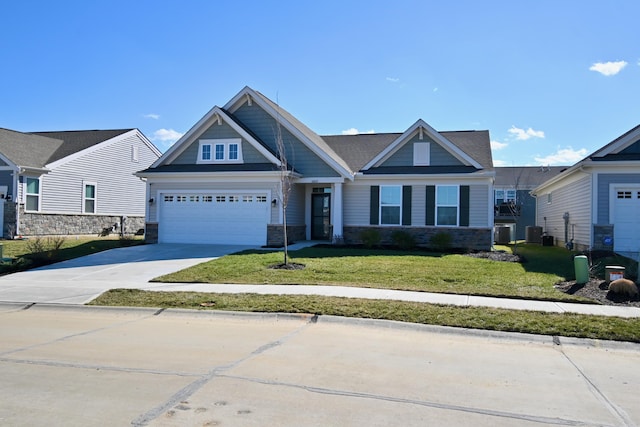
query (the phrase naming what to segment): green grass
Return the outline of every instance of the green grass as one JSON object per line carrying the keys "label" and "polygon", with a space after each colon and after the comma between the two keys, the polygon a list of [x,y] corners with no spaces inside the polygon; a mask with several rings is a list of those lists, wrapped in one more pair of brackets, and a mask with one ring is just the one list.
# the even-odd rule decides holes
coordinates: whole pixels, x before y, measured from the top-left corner
{"label": "green grass", "polygon": [[640,342],[640,319],[630,319],[572,314],[562,314],[473,307],[460,307],[408,302],[357,299],[316,296],[284,295],[230,294],[184,292],[158,292],[124,289],[116,289],[102,295],[89,304],[94,305],[196,309],[210,309],[226,311],[303,313],[389,320],[426,324],[522,333],[622,341]]}
{"label": "green grass", "polygon": [[[12,260],[0,263],[0,274],[10,273],[25,270],[39,266],[67,260],[111,249],[127,246],[143,244],[142,238],[123,239],[111,238],[89,237],[67,237],[58,251],[51,250],[33,253],[32,249],[35,238],[20,240],[0,240],[2,247],[2,255],[4,259],[10,259]],[[41,240],[45,248],[50,249],[53,239],[42,238]]]}
{"label": "green grass", "polygon": [[282,252],[249,251],[230,255],[155,279],[164,282],[330,285],[336,285],[460,294],[465,294],[549,300],[586,301],[554,289],[554,284],[573,276],[573,255],[565,249],[535,245],[518,245],[518,252],[528,260],[524,263],[500,262],[470,257],[458,254],[443,254],[420,251],[407,252],[403,251],[330,247],[314,247],[290,252],[291,259],[306,266],[303,270],[280,270],[268,266],[282,262]]}

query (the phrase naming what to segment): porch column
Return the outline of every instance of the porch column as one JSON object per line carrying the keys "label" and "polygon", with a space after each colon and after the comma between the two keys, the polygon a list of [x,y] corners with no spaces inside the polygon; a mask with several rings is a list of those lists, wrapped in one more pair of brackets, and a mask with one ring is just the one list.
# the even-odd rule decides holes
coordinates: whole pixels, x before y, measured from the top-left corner
{"label": "porch column", "polygon": [[342,187],[342,183],[333,183],[333,203],[331,209],[332,214],[333,236],[331,236],[331,240],[334,241],[336,236],[343,237],[343,202]]}

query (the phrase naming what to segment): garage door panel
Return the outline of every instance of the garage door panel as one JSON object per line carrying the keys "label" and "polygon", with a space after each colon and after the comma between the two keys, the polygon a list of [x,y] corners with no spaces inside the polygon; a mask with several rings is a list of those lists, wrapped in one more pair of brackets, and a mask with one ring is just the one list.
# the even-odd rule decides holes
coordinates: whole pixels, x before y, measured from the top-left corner
{"label": "garage door panel", "polygon": [[159,241],[165,243],[190,243],[264,245],[266,241],[266,233],[269,215],[268,195],[266,193],[242,194],[219,193],[203,195],[174,193],[161,196],[159,235]]}
{"label": "garage door panel", "polygon": [[614,227],[614,247],[617,252],[634,252],[640,250],[640,224],[638,220],[640,216],[640,190],[632,188],[625,189],[621,188],[614,191],[614,211],[612,215]]}

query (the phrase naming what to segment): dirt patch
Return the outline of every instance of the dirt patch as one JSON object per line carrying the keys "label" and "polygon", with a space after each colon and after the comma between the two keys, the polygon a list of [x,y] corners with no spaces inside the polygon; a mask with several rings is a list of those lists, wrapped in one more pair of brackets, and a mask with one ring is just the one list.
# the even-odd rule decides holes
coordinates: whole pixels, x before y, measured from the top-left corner
{"label": "dirt patch", "polygon": [[477,258],[482,258],[491,260],[495,261],[510,262],[522,262],[525,260],[520,256],[509,253],[502,251],[493,251],[489,252],[482,252],[468,253],[464,255]]}
{"label": "dirt patch", "polygon": [[608,290],[608,285],[605,280],[591,278],[586,284],[578,284],[574,281],[569,281],[561,282],[555,285],[557,289],[565,293],[586,298],[591,299],[605,305],[614,305],[621,306],[640,307],[640,299],[636,297],[632,300],[626,299],[611,299],[607,298]]}
{"label": "dirt patch", "polygon": [[268,268],[271,269],[292,270],[301,270],[307,267],[303,264],[295,263],[280,263],[278,264],[274,264],[269,266]]}

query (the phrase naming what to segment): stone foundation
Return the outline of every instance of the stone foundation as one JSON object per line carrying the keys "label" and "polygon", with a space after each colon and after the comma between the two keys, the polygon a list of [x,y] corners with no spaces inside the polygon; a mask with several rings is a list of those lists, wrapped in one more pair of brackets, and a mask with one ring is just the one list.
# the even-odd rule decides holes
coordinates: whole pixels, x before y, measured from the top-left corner
{"label": "stone foundation", "polygon": [[[284,244],[284,227],[280,224],[269,224],[267,227],[267,246],[272,247],[282,247]],[[287,235],[289,243],[306,240],[306,225],[287,225]]]}
{"label": "stone foundation", "polygon": [[375,229],[380,233],[381,238],[380,245],[394,245],[391,236],[394,231],[401,231],[406,232],[413,236],[418,246],[425,247],[431,247],[430,238],[439,233],[448,233],[451,237],[451,248],[467,250],[490,250],[492,245],[492,228],[452,227],[412,227],[394,226],[390,227],[368,226],[345,226],[343,229],[343,238],[345,244],[362,244],[361,233],[366,230]]}
{"label": "stone foundation", "polygon": [[[65,235],[100,235],[107,229],[114,233],[119,233],[122,231],[121,226],[122,216],[96,215],[60,214],[36,213],[25,213],[21,205],[19,220],[20,221],[18,234],[22,236]],[[144,217],[134,217],[128,216],[124,222],[124,234],[135,234],[145,226]],[[7,224],[5,224],[5,231],[7,228]]]}

